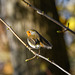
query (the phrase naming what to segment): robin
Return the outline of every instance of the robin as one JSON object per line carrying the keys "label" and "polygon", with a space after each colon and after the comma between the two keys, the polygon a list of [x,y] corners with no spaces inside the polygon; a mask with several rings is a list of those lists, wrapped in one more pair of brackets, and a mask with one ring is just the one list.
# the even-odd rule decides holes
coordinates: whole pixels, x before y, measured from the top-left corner
{"label": "robin", "polygon": [[41,47],[44,48],[48,49],[52,49],[52,44],[48,42],[50,41],[48,41],[40,34],[35,30],[33,29],[31,29],[26,32],[28,37],[27,40],[28,44],[33,48],[36,49],[40,49]]}

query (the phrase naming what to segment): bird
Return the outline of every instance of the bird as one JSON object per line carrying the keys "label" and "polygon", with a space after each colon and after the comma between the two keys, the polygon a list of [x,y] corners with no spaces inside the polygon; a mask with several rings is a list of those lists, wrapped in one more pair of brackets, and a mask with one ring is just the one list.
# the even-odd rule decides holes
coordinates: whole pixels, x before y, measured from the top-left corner
{"label": "bird", "polygon": [[29,29],[31,30],[26,31],[27,35],[27,41],[30,47],[34,49],[46,48],[47,49],[52,49],[52,44],[43,37],[40,33],[33,29]]}

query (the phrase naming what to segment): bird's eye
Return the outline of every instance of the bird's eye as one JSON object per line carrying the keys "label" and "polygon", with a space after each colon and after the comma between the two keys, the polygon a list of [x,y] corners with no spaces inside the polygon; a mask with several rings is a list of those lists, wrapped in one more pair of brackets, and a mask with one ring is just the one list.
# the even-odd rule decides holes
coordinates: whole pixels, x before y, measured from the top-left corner
{"label": "bird's eye", "polygon": [[30,31],[27,31],[27,33],[30,33]]}
{"label": "bird's eye", "polygon": [[30,31],[29,32],[30,34]]}

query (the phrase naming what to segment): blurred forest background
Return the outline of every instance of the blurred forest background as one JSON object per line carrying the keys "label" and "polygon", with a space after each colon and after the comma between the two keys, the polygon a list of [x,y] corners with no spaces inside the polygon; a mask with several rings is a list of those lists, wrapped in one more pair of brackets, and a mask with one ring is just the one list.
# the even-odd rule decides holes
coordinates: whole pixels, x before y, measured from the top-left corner
{"label": "blurred forest background", "polygon": [[[48,58],[56,63],[67,71],[71,73],[73,75],[75,75],[75,35],[74,35],[67,31],[68,32],[62,33],[57,33],[58,30],[62,30],[62,28],[57,25],[43,16],[42,16],[38,14],[32,9],[26,5],[20,0],[0,0],[0,16],[6,23],[10,25],[23,41],[28,44],[26,38],[27,40],[27,37],[25,32],[30,29],[35,29],[47,39],[52,43],[53,47],[53,49],[51,50],[41,49],[41,55],[42,55]],[[25,62],[25,59],[32,57],[34,55],[30,52],[29,52],[27,48],[23,46],[23,44],[10,32],[11,31],[7,29],[4,24],[0,21],[0,75],[67,75],[60,70],[51,64],[46,61],[39,58],[40,59],[35,59],[28,62]],[[56,20],[60,22],[66,26],[69,21],[69,28],[75,31],[75,0],[25,0],[28,2],[38,8],[42,10],[50,16]],[[38,50],[34,50],[37,52],[38,52]]]}

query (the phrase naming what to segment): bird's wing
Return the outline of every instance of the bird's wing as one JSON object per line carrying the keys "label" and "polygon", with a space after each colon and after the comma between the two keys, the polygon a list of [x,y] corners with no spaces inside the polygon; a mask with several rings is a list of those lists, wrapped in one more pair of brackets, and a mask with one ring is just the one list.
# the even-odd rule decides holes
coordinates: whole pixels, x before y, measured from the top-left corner
{"label": "bird's wing", "polygon": [[49,42],[43,37],[39,34],[41,43],[45,45],[43,46],[46,47],[48,49],[52,49],[52,44]]}
{"label": "bird's wing", "polygon": [[38,39],[28,38],[27,40],[32,44],[34,45],[39,44],[39,40]]}

